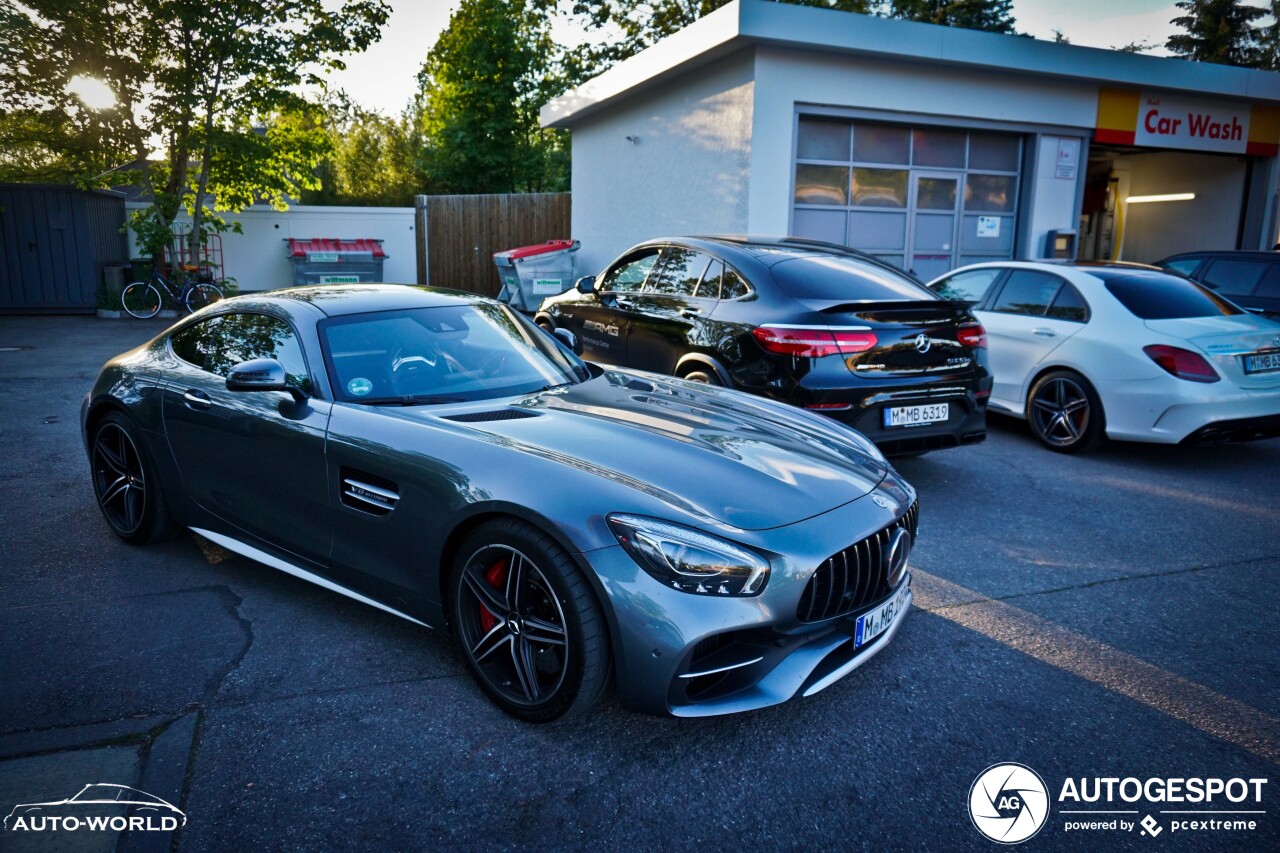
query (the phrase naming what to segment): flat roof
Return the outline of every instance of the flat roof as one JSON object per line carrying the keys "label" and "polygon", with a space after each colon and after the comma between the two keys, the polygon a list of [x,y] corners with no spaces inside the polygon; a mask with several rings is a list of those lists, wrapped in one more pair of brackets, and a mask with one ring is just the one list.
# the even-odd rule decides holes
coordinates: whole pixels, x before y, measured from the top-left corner
{"label": "flat roof", "polygon": [[1043,40],[864,15],[763,0],[735,0],[543,106],[539,117],[544,127],[571,127],[579,120],[623,97],[750,46],[776,46],[823,52],[959,66],[1078,81],[1103,86],[1161,90],[1280,104],[1280,73],[1056,43]]}

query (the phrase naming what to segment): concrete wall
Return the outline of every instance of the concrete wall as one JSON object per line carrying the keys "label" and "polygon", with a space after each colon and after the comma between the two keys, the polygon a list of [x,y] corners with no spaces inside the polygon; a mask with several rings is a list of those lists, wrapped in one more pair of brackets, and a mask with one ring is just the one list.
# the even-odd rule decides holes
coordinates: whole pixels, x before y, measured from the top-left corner
{"label": "concrete wall", "polygon": [[[359,238],[382,239],[388,257],[384,265],[384,281],[414,284],[416,280],[416,239],[413,208],[299,206],[283,212],[255,207],[236,214],[226,214],[227,219],[241,222],[243,234],[228,233],[222,234],[225,275],[236,279],[242,291],[270,290],[293,285],[293,272],[284,241],[289,238]],[[134,233],[129,233],[129,249],[136,256],[139,252]],[[146,205],[131,203],[126,206],[132,211]]]}
{"label": "concrete wall", "polygon": [[595,274],[629,245],[654,237],[714,233],[741,233],[746,230],[751,157],[753,66],[751,51],[742,51],[582,120],[572,131],[573,237],[583,243],[577,259],[579,274]]}
{"label": "concrete wall", "polygon": [[1127,205],[1122,259],[1143,262],[1153,262],[1180,251],[1235,249],[1244,195],[1246,162],[1244,157],[1199,154],[1191,152],[1154,152],[1115,158],[1112,168],[1129,173],[1128,194],[1133,196],[1189,192],[1197,194],[1194,200],[1162,203]]}

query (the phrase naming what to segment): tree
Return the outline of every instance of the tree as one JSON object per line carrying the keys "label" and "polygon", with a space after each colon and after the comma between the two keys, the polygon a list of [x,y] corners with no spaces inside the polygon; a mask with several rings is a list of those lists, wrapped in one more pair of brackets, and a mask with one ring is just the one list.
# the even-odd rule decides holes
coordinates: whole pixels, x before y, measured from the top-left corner
{"label": "tree", "polygon": [[[609,66],[632,56],[661,39],[672,34],[727,4],[730,0],[573,0],[570,14],[589,29],[621,32],[621,37],[600,45],[585,45],[565,54],[562,60],[562,76],[569,85],[575,85],[606,70]],[[872,15],[882,6],[885,0],[777,0],[794,4]],[[554,12],[560,4],[557,0],[535,0],[536,8],[547,14]]]}
{"label": "tree", "polygon": [[537,110],[563,88],[550,65],[555,51],[547,19],[525,0],[464,0],[429,53],[419,74],[422,145],[420,167],[428,193],[493,193],[566,189],[568,178],[563,132],[541,130]]}
{"label": "tree", "polygon": [[1257,67],[1273,71],[1280,71],[1280,0],[1272,0],[1268,5],[1267,13],[1272,20],[1271,24],[1258,28],[1259,52],[1255,63]]}
{"label": "tree", "polygon": [[1014,35],[1016,22],[1012,14],[1013,0],[890,0],[890,13],[893,17],[960,28],[981,30]]}
{"label": "tree", "polygon": [[303,194],[304,203],[336,204],[366,206],[412,206],[414,195],[421,191],[422,178],[416,167],[421,140],[419,128],[421,118],[411,107],[398,117],[390,118],[362,108],[352,102],[342,93],[336,93],[327,104],[326,126],[331,152],[316,170],[320,187]]}
{"label": "tree", "polygon": [[[127,152],[137,166],[136,175],[155,202],[133,221],[153,255],[167,242],[172,223],[182,208],[192,214],[192,252],[209,229],[227,226],[206,204],[233,211],[263,199],[281,208],[315,182],[314,167],[328,149],[323,116],[297,92],[306,87],[323,87],[322,72],[343,67],[342,54],[366,49],[377,37],[390,9],[380,0],[349,0],[335,10],[326,0],[32,0],[21,6],[4,0],[4,23],[17,37],[4,39],[5,70],[0,73],[0,97],[29,123],[50,130],[44,150],[29,148],[34,156],[87,184],[118,182],[119,174],[92,171]],[[116,95],[116,107],[88,115],[67,93],[68,81],[81,72],[104,81]],[[9,113],[5,123],[10,129],[21,126]],[[162,158],[154,158],[151,146],[158,145]]]}
{"label": "tree", "polygon": [[1252,23],[1268,13],[1266,9],[1246,4],[1238,0],[1183,0],[1175,5],[1186,13],[1171,21],[1185,31],[1169,37],[1165,46],[1175,55],[1198,61],[1241,66],[1253,66],[1260,62],[1259,29]]}

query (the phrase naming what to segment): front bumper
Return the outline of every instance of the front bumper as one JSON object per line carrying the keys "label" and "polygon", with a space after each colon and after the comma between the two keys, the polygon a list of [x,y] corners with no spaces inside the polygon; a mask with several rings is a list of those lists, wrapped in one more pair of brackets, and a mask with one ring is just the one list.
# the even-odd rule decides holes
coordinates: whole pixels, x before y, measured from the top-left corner
{"label": "front bumper", "polygon": [[[834,554],[901,522],[915,495],[892,476],[875,491],[879,504],[869,495],[817,517],[786,527],[763,531],[739,531],[735,539],[770,555],[771,577],[759,596],[724,598],[694,595],[667,588],[648,575],[619,547],[601,548],[582,555],[601,581],[611,610],[618,695],[625,705],[650,713],[692,717],[728,714],[775,705],[799,695],[812,695],[843,677],[883,650],[895,635],[910,607],[910,576],[905,574],[892,589],[853,610],[822,621],[804,622],[797,614],[805,589],[818,567]],[[901,591],[906,599],[882,634],[859,648],[853,648],[857,617],[878,608]]]}

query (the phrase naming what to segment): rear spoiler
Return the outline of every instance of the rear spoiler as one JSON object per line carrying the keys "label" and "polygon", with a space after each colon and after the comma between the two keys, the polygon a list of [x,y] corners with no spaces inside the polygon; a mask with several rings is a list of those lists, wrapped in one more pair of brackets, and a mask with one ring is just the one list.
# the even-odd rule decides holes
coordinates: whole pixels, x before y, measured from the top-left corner
{"label": "rear spoiler", "polygon": [[810,308],[824,314],[837,314],[894,311],[950,311],[969,310],[971,303],[961,300],[939,300],[926,301],[908,300],[850,302],[825,304],[810,302],[804,303]]}

